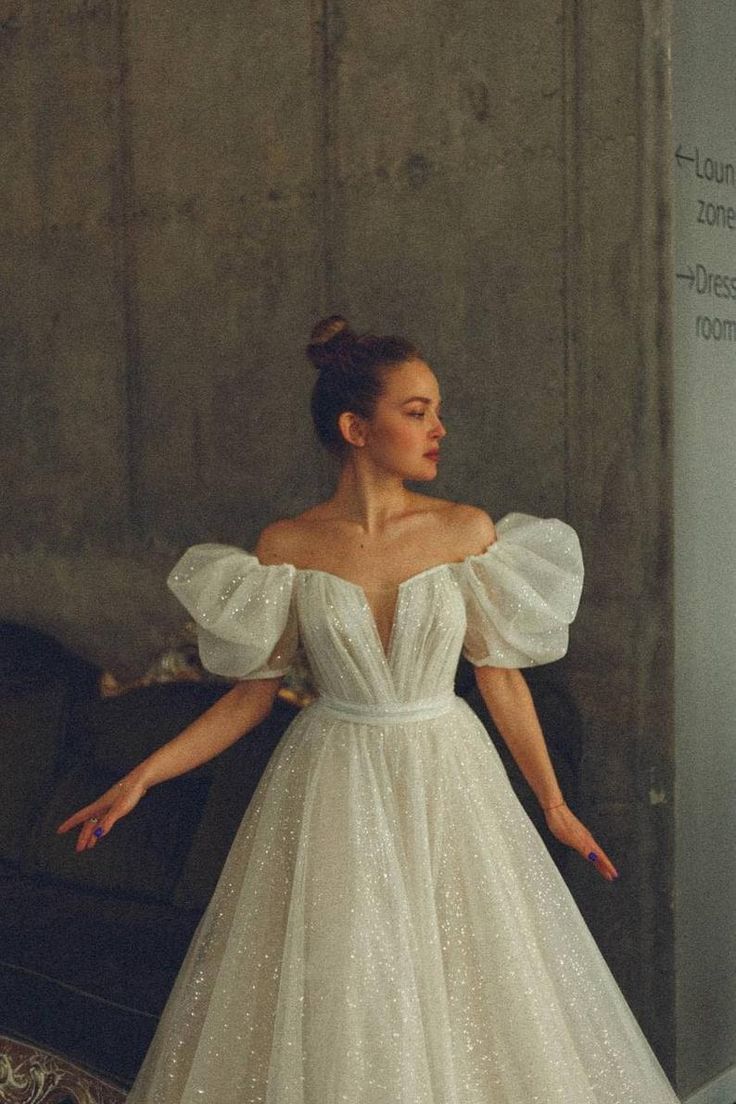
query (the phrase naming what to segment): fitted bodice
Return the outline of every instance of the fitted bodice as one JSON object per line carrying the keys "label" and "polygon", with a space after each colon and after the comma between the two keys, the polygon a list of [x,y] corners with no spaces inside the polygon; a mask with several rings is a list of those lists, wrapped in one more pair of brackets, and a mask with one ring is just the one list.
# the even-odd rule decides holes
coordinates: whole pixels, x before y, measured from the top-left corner
{"label": "fitted bodice", "polygon": [[298,568],[290,564],[262,565],[253,554],[233,546],[209,543],[191,546],[169,574],[168,584],[196,621],[200,654],[204,667],[230,678],[245,679],[277,677],[287,672],[301,645],[319,694],[360,706],[418,702],[451,693],[460,652],[475,666],[525,667],[559,658],[567,649],[568,627],[577,609],[584,577],[579,542],[571,527],[556,519],[542,519],[512,513],[497,523],[497,540],[484,551],[456,563],[442,563],[415,574],[399,584],[388,646],[384,648],[366,592],[357,584],[327,571]]}
{"label": "fitted bodice", "polygon": [[295,582],[295,599],[300,638],[318,692],[336,699],[366,704],[422,700],[452,691],[454,677],[464,640],[466,628],[465,605],[451,565],[443,564],[408,578],[398,588],[388,647],[384,649],[370,604],[361,586],[324,571],[298,571]]}

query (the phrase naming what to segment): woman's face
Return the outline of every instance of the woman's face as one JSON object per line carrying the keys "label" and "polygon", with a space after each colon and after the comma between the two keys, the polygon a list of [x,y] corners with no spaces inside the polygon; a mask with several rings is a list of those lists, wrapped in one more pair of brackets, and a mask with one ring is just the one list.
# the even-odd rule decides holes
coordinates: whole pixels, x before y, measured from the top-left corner
{"label": "woman's face", "polygon": [[371,420],[360,419],[363,443],[360,451],[378,468],[410,480],[430,480],[436,477],[440,442],[446,433],[440,417],[441,400],[438,382],[430,367],[422,360],[412,359],[384,372],[384,390],[377,402]]}

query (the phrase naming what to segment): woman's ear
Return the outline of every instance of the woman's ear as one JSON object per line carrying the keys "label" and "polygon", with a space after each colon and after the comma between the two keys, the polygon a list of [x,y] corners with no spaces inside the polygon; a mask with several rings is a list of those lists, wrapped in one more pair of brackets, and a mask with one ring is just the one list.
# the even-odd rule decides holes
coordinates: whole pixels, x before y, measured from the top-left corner
{"label": "woman's ear", "polygon": [[351,445],[358,447],[364,446],[366,440],[365,425],[365,420],[358,415],[351,412],[342,412],[338,418],[338,427],[344,440]]}

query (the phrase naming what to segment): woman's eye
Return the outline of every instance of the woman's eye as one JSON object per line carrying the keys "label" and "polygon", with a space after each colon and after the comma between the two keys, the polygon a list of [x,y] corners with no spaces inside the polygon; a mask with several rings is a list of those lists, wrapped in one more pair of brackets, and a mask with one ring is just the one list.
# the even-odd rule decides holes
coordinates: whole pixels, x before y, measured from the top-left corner
{"label": "woman's eye", "polygon": [[410,417],[422,418],[426,415],[424,411],[415,411],[413,412],[408,412]]}

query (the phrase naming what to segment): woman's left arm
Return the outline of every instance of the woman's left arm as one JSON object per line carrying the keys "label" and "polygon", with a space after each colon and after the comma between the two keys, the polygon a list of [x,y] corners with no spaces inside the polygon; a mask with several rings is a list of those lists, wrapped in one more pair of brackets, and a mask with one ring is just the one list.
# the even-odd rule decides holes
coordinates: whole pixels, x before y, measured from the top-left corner
{"label": "woman's left arm", "polygon": [[525,778],[534,792],[544,812],[549,829],[557,839],[576,850],[586,859],[593,862],[603,877],[610,881],[617,877],[618,873],[610,860],[591,834],[566,805],[552,764],[529,688],[520,670],[513,668],[486,667],[480,666],[475,668],[476,681],[489,713]]}

